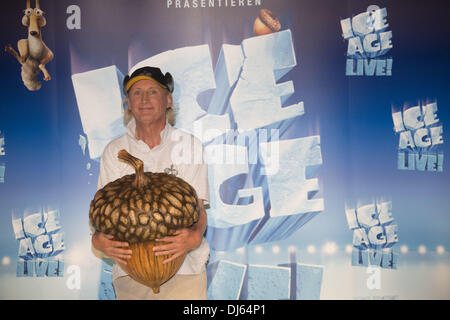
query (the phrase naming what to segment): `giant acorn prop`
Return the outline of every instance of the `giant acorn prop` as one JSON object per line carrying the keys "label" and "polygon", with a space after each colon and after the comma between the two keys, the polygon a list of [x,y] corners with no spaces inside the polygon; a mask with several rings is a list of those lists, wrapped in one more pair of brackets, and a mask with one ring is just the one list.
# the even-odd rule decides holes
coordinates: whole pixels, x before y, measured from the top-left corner
{"label": "giant acorn prop", "polygon": [[[189,227],[197,222],[199,209],[198,200],[195,189],[182,179],[171,174],[161,173],[144,172],[144,165],[141,160],[131,155],[126,150],[121,150],[118,154],[119,159],[134,167],[136,173],[124,176],[106,185],[95,193],[95,198],[91,201],[89,215],[91,225],[98,231],[114,236],[114,240],[125,241],[129,243],[132,254],[126,265],[119,264],[121,268],[135,280],[152,288],[154,293],[159,293],[159,287],[177,272],[184,260],[185,254],[165,264],[161,263],[170,257],[169,255],[155,256],[152,249],[156,244],[155,240],[173,234],[179,229]],[[158,246],[165,243],[158,241]]]}

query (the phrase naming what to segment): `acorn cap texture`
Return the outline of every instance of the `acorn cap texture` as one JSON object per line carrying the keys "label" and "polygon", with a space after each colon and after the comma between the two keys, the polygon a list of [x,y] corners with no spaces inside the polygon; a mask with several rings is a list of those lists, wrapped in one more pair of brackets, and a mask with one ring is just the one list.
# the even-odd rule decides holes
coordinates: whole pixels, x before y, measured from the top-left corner
{"label": "acorn cap texture", "polygon": [[135,174],[126,175],[106,185],[97,191],[90,205],[89,217],[91,225],[97,230],[106,234],[113,235],[116,240],[125,241],[135,243],[158,239],[173,234],[179,229],[189,227],[198,221],[198,214],[199,208],[197,195],[193,187],[182,179],[171,174],[161,173],[143,172],[143,164],[141,160],[134,157],[123,149],[119,153],[119,159],[133,166],[137,170]]}

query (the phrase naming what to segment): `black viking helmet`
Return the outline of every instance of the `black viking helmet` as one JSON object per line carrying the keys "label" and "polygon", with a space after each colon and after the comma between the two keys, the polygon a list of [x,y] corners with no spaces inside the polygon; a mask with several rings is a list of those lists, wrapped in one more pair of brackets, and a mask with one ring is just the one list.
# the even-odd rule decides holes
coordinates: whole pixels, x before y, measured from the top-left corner
{"label": "black viking helmet", "polygon": [[147,66],[136,69],[131,75],[126,76],[123,81],[123,89],[125,94],[127,94],[132,85],[138,81],[144,79],[148,79],[156,81],[160,85],[171,93],[173,92],[174,88],[174,83],[172,75],[168,71],[164,76],[159,67],[154,67]]}

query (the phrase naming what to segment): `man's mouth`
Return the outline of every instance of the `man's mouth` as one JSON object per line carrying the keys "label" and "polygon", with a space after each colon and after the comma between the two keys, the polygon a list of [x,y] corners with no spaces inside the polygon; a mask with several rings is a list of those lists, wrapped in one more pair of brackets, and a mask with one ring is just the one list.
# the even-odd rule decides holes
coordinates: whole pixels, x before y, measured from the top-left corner
{"label": "man's mouth", "polygon": [[145,106],[141,106],[137,109],[142,110],[153,110],[154,108],[152,106],[148,105],[143,105]]}

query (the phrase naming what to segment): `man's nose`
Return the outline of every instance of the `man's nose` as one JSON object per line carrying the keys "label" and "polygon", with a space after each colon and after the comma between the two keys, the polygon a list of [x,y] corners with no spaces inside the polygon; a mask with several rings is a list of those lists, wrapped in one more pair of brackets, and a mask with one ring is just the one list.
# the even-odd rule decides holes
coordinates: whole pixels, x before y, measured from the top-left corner
{"label": "man's nose", "polygon": [[142,95],[142,101],[148,101],[150,96],[149,92],[144,91]]}

